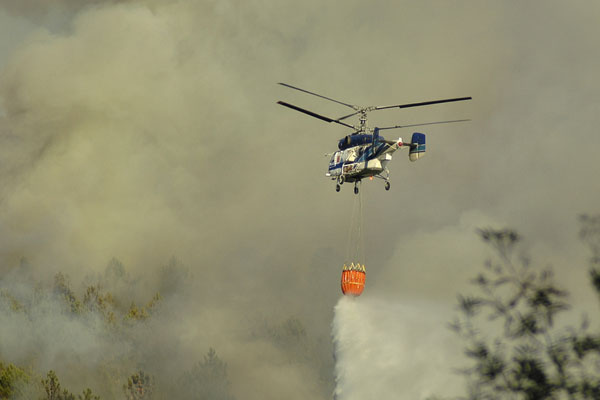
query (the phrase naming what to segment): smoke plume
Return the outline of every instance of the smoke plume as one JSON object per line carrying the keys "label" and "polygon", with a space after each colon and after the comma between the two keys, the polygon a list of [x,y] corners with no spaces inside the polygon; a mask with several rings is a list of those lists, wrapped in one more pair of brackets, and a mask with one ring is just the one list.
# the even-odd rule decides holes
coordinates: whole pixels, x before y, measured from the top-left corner
{"label": "smoke plume", "polygon": [[[324,175],[328,154],[349,131],[276,105],[280,99],[334,118],[350,112],[343,106],[276,85],[283,81],[351,104],[387,105],[473,95],[473,101],[369,114],[370,127],[471,118],[471,123],[428,126],[428,154],[414,165],[398,152],[390,166],[392,188],[386,193],[379,181],[364,182],[367,290],[360,302],[338,304],[335,324],[341,347],[355,314],[371,321],[361,335],[381,338],[360,348],[372,371],[382,371],[367,351],[395,354],[394,362],[407,362],[400,350],[412,356],[419,370],[426,369],[423,357],[451,365],[452,352],[429,353],[415,335],[427,332],[445,337],[446,311],[483,258],[474,230],[484,224],[516,227],[542,263],[552,263],[569,288],[585,285],[583,247],[577,242],[577,214],[597,212],[598,127],[598,5],[585,2],[536,1],[523,4],[468,2],[338,2],[98,0],[4,1],[0,4],[0,277],[3,296],[0,332],[0,358],[42,372],[53,367],[65,387],[77,392],[88,386],[104,396],[122,395],[122,381],[106,374],[105,364],[120,366],[123,376],[143,368],[163,387],[199,369],[210,347],[227,366],[228,393],[237,399],[329,398],[334,386],[330,331],[352,202],[348,184],[338,193]],[[72,317],[55,291],[57,274],[62,274],[75,299],[82,301],[91,285],[116,298],[115,315],[126,315],[132,303],[142,309],[159,293],[162,299],[145,322],[126,327],[116,339],[106,332],[103,316],[93,309],[85,321]],[[338,396],[353,396],[344,387],[355,363],[338,351]],[[416,395],[433,393],[408,381],[400,390]],[[383,391],[390,376],[382,374],[370,378]],[[409,137],[412,130],[386,132],[386,138]],[[576,293],[578,305],[596,301],[583,293]],[[389,368],[412,377],[404,363]],[[406,327],[423,317],[423,324],[413,332]],[[442,387],[435,376],[428,387]],[[424,349],[422,357],[410,349]]]}
{"label": "smoke plume", "polygon": [[460,394],[461,383],[450,366],[450,360],[456,360],[460,355],[460,346],[450,333],[439,329],[439,321],[445,317],[444,310],[434,303],[425,301],[417,302],[397,303],[372,296],[359,298],[342,297],[335,306],[335,315],[332,328],[336,359],[335,372],[336,379],[335,398],[339,400],[350,400],[374,397],[383,399],[412,398],[424,399],[430,396],[437,395],[451,396]]}

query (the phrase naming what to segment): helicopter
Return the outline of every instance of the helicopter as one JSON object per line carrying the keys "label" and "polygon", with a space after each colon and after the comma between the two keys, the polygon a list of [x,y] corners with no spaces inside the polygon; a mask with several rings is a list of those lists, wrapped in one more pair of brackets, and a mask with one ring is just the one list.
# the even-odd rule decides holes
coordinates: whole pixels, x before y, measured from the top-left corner
{"label": "helicopter", "polygon": [[[471,100],[471,96],[413,103],[383,106],[360,106],[347,103],[287,84],[280,82],[277,84],[325,99],[353,109],[352,113],[333,119],[282,101],[276,103],[329,123],[335,123],[353,129],[352,133],[339,140],[337,151],[325,155],[331,156],[326,176],[337,182],[335,188],[338,193],[344,182],[354,183],[354,193],[358,195],[360,182],[366,178],[372,179],[377,178],[384,180],[386,191],[390,189],[390,173],[387,166],[392,159],[392,154],[397,150],[405,147],[409,148],[409,161],[415,161],[424,156],[426,145],[426,137],[424,133],[414,132],[409,143],[403,142],[402,138],[395,140],[386,140],[379,131],[429,125],[470,121],[465,119],[371,128],[367,126],[367,114],[372,111],[388,109],[417,107],[443,103]],[[359,125],[351,125],[342,121],[357,115],[359,116]]]}

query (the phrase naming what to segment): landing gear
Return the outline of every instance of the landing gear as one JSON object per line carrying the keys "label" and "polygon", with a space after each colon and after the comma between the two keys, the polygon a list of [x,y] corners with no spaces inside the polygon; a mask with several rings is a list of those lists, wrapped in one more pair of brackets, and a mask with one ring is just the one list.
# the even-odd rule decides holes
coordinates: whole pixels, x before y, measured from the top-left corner
{"label": "landing gear", "polygon": [[386,181],[385,184],[385,190],[388,191],[389,191],[390,187],[391,186],[389,181]]}
{"label": "landing gear", "polygon": [[338,182],[341,186],[345,181],[345,177],[342,175],[341,174],[338,178]]}
{"label": "landing gear", "polygon": [[341,188],[339,184],[336,184],[336,189],[335,187],[337,193],[338,192],[339,192]]}
{"label": "landing gear", "polygon": [[355,184],[354,189],[354,193],[357,194],[359,193],[359,189],[357,185],[358,184]]}

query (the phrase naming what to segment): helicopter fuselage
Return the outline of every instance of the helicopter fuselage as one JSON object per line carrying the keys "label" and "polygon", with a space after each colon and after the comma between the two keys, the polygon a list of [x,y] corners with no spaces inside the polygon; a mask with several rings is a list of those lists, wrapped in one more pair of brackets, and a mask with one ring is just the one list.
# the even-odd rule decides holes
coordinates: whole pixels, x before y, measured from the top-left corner
{"label": "helicopter fuselage", "polygon": [[387,180],[389,176],[387,165],[392,159],[392,154],[403,145],[402,140],[400,139],[393,144],[377,141],[371,144],[365,144],[347,147],[342,145],[340,140],[340,150],[333,153],[329,163],[328,171],[325,175],[340,182],[356,182],[369,177],[378,177]]}
{"label": "helicopter fuselage", "polygon": [[[280,85],[318,97],[353,109],[352,113],[336,118],[331,118],[283,101],[277,101],[278,104],[328,123],[334,123],[352,129],[353,133],[339,140],[338,145],[339,150],[332,154],[326,176],[336,181],[336,191],[340,192],[340,186],[345,182],[354,182],[354,193],[359,194],[359,183],[362,179],[375,177],[385,180],[385,189],[390,190],[389,173],[386,165],[391,161],[393,153],[399,148],[404,146],[409,147],[409,161],[415,161],[425,154],[425,133],[414,132],[410,143],[404,144],[400,138],[396,141],[386,140],[379,135],[379,131],[384,130],[405,128],[426,125],[440,124],[469,121],[465,119],[441,121],[403,125],[369,128],[367,122],[367,112],[397,108],[400,109],[461,101],[473,99],[469,97],[462,97],[384,106],[360,106],[347,103],[281,82]],[[358,115],[359,125],[354,125],[343,121]]]}

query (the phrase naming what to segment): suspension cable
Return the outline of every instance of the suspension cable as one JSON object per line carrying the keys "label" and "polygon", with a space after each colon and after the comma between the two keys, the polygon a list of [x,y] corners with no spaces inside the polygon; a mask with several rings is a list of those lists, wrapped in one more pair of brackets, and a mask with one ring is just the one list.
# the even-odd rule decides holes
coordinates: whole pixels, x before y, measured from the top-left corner
{"label": "suspension cable", "polygon": [[358,195],[354,197],[353,205],[348,233],[346,252],[346,261],[348,264],[353,263],[359,263],[364,265],[365,261],[364,240],[364,218],[363,195],[361,190]]}

